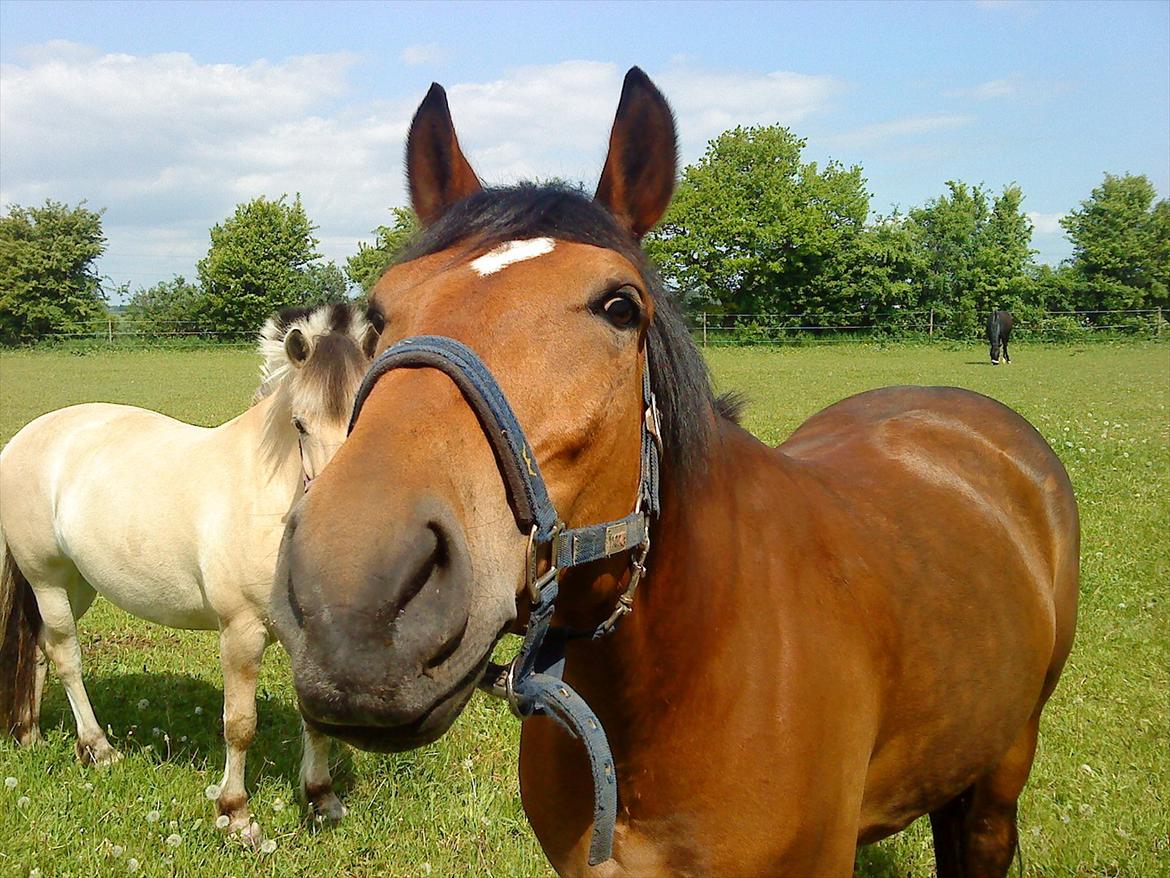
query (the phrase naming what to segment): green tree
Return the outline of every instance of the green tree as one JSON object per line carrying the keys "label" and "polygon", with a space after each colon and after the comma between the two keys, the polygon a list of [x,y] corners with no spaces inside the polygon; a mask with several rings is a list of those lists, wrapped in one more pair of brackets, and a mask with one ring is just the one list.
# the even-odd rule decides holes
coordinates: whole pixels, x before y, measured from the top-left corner
{"label": "green tree", "polygon": [[349,287],[346,275],[336,263],[331,260],[308,265],[305,274],[305,283],[299,304],[314,305],[346,299]]}
{"label": "green tree", "polygon": [[190,328],[201,321],[206,309],[204,292],[198,285],[190,283],[183,276],[177,275],[170,280],[161,281],[148,288],[141,288],[132,295],[127,303],[123,314],[135,327],[160,332],[179,332]]}
{"label": "green tree", "polygon": [[1106,175],[1104,180],[1079,207],[1061,219],[1061,223],[1073,245],[1072,268],[1084,283],[1087,298],[1080,306],[1098,310],[1117,310],[1167,307],[1167,291],[1170,286],[1170,205],[1165,198],[1155,203],[1156,189],[1144,175]]}
{"label": "green tree", "polygon": [[964,336],[980,332],[986,315],[992,308],[1020,309],[1031,302],[1032,286],[1028,270],[1034,252],[1031,247],[1032,224],[1021,211],[1023,195],[1017,186],[1008,186],[994,199],[981,187],[948,180],[946,193],[909,212],[909,220],[919,243],[921,257],[918,270],[919,308],[933,308],[952,333]]}
{"label": "green tree", "polygon": [[313,233],[317,228],[309,221],[298,194],[292,204],[286,203],[286,195],[274,201],[262,197],[238,206],[230,218],[210,230],[211,245],[206,257],[198,263],[197,270],[205,295],[203,316],[222,330],[253,333],[273,311],[285,306],[304,303],[313,286],[312,263],[321,257],[316,248],[319,242]]}
{"label": "green tree", "polygon": [[848,287],[839,280],[845,254],[854,252],[867,217],[869,198],[860,169],[831,162],[823,168],[800,157],[806,142],[781,125],[730,129],[711,141],[702,159],[685,169],[668,213],[647,242],[647,249],[660,266],[667,282],[683,291],[689,303],[709,311],[797,313],[814,320],[848,309]]}
{"label": "green tree", "polygon": [[393,222],[391,226],[381,225],[373,231],[376,242],[372,245],[361,242],[357,253],[346,260],[346,274],[351,282],[360,287],[365,294],[373,285],[422,228],[411,208],[392,208]]}
{"label": "green tree", "polygon": [[102,211],[88,210],[81,201],[74,209],[48,199],[43,206],[27,208],[12,204],[7,215],[0,219],[0,337],[7,341],[40,337],[50,332],[67,330],[84,321],[104,314],[104,296],[94,263],[105,251],[106,243],[101,224]]}

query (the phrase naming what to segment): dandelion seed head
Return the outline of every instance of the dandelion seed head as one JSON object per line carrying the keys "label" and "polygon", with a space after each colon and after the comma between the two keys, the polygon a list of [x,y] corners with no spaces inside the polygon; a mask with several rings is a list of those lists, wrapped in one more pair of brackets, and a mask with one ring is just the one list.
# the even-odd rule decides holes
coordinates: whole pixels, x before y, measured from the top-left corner
{"label": "dandelion seed head", "polygon": [[205,788],[204,793],[205,797],[210,800],[215,800],[220,796],[221,788],[218,784],[210,784]]}
{"label": "dandelion seed head", "polygon": [[277,842],[273,839],[267,839],[260,844],[260,851],[264,854],[268,855],[274,853],[277,847]]}
{"label": "dandelion seed head", "polygon": [[196,706],[194,709],[194,714],[197,715],[202,715],[203,713],[203,708],[200,706]]}
{"label": "dandelion seed head", "polygon": [[173,847],[177,847],[181,845],[182,841],[181,835],[175,833],[168,836],[165,841],[168,846]]}
{"label": "dandelion seed head", "polygon": [[215,826],[220,829],[226,829],[230,822],[229,815],[223,814],[217,817],[215,821]]}
{"label": "dandelion seed head", "polygon": [[161,818],[161,813],[157,810],[152,810],[146,814],[146,821],[149,823],[154,823],[158,822]]}
{"label": "dandelion seed head", "polygon": [[111,853],[113,857],[117,858],[121,858],[124,853],[124,847],[120,845],[114,845],[111,849]]}
{"label": "dandelion seed head", "polygon": [[25,808],[31,803],[31,799],[26,795],[17,798],[17,806],[20,808]]}
{"label": "dandelion seed head", "polygon": [[144,698],[138,701],[137,706],[139,710],[144,710],[148,708],[150,704],[149,700]]}
{"label": "dandelion seed head", "polygon": [[132,857],[127,861],[127,865],[128,871],[132,872],[137,872],[140,865],[137,859]]}
{"label": "dandelion seed head", "polygon": [[272,802],[272,809],[278,812],[283,810],[285,806],[283,800],[278,798]]}
{"label": "dandelion seed head", "polygon": [[18,786],[18,781],[16,777],[12,776],[5,777],[4,783],[6,788],[10,789],[14,789]]}

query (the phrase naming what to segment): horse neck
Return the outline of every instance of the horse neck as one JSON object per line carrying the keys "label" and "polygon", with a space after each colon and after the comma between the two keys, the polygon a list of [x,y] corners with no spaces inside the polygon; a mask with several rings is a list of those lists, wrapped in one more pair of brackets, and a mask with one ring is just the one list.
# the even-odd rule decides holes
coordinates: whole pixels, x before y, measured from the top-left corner
{"label": "horse neck", "polygon": [[265,396],[240,415],[217,428],[227,441],[238,444],[242,459],[254,460],[258,472],[262,474],[266,482],[276,482],[282,486],[286,482],[292,484],[300,478],[300,465],[297,439],[283,395],[278,390]]}
{"label": "horse neck", "polygon": [[636,595],[632,611],[611,638],[570,648],[565,678],[592,703],[596,698],[618,713],[618,722],[630,721],[640,713],[639,704],[661,701],[667,686],[681,696],[686,688],[698,685],[700,674],[687,671],[708,662],[752,605],[754,578],[768,573],[754,566],[771,528],[782,530],[791,517],[774,507],[766,509],[766,520],[757,499],[765,490],[792,494],[791,461],[733,423],[719,419],[707,468],[681,491],[673,488],[665,472],[662,511],[654,530],[647,574]]}

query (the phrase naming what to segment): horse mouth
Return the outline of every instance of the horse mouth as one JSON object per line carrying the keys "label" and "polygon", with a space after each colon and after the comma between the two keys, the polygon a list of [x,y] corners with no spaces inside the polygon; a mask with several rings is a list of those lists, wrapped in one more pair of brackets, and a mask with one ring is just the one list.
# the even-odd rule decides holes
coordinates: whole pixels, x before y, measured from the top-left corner
{"label": "horse mouth", "polygon": [[316,718],[301,705],[301,713],[307,725],[319,732],[363,750],[375,752],[399,752],[418,748],[434,742],[446,732],[468,703],[484,673],[491,654],[490,650],[465,676],[411,722],[388,725],[373,723],[350,723]]}

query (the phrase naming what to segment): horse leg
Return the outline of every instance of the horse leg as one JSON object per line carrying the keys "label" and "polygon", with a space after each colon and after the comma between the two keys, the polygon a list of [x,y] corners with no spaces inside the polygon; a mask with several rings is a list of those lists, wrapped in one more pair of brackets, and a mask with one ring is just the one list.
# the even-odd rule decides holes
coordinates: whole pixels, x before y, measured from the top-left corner
{"label": "horse leg", "polygon": [[220,633],[220,651],[224,685],[224,730],[226,745],[225,769],[216,805],[218,814],[229,816],[228,832],[238,833],[254,841],[257,830],[253,829],[245,784],[245,768],[246,752],[254,737],[257,717],[255,697],[259,667],[267,641],[267,632],[258,620],[249,618],[230,622],[223,626]]}
{"label": "horse leg", "polygon": [[1010,364],[1010,357],[1008,351],[1008,342],[1005,340],[1003,344],[1003,359],[1006,364]]}
{"label": "horse leg", "polygon": [[[74,570],[61,572],[60,583],[47,584],[41,577],[34,589],[42,621],[39,643],[42,652],[51,661],[64,688],[77,725],[77,754],[82,763],[99,765],[111,763],[121,758],[121,754],[109,743],[96,718],[82,679],[82,662],[75,621],[87,610],[96,593]],[[40,694],[47,669],[43,661],[37,661],[37,692],[30,718],[39,720]]]}
{"label": "horse leg", "polygon": [[300,771],[300,787],[302,794],[318,821],[335,823],[345,816],[347,810],[334,792],[328,762],[330,744],[328,737],[312,729],[302,720],[302,733],[303,753]]}
{"label": "horse leg", "polygon": [[1000,763],[990,772],[976,781],[966,816],[964,830],[965,878],[1005,878],[1018,847],[1017,802],[1030,772],[1036,749],[1040,714],[1038,709]]}
{"label": "horse leg", "polygon": [[971,788],[929,814],[935,854],[937,878],[965,878],[964,862],[964,823],[971,799]]}

